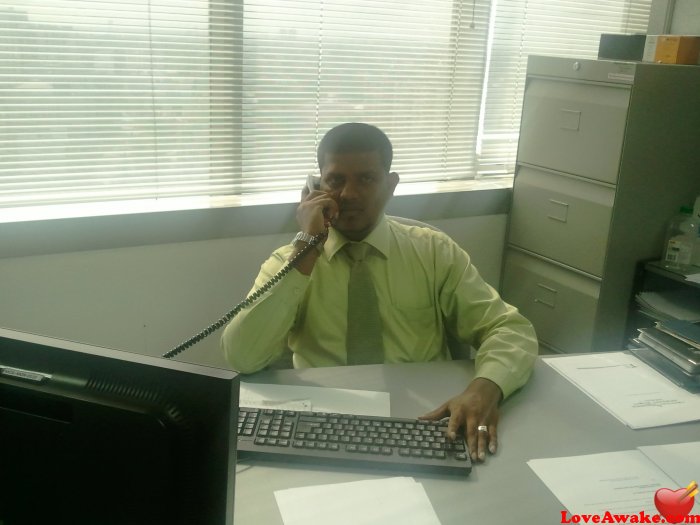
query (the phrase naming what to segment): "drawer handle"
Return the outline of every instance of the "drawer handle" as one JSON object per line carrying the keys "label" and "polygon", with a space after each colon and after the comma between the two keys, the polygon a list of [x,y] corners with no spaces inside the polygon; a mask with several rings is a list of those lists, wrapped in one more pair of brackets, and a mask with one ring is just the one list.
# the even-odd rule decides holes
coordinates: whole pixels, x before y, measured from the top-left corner
{"label": "drawer handle", "polygon": [[548,214],[547,217],[550,219],[565,223],[567,222],[568,216],[569,204],[564,202],[555,200],[553,199],[549,199],[549,203],[553,205],[552,214]]}
{"label": "drawer handle", "polygon": [[534,298],[534,302],[549,307],[553,309],[556,307],[556,300],[557,290],[540,283],[537,283],[537,287],[545,291],[543,295],[550,295],[549,300],[543,297],[539,297],[540,294]]}
{"label": "drawer handle", "polygon": [[549,307],[553,309],[555,308],[555,305],[552,303],[547,302],[538,298],[535,298],[534,301],[536,303],[542,304]]}
{"label": "drawer handle", "polygon": [[560,127],[562,130],[575,131],[579,131],[580,128],[581,110],[561,109],[560,112]]}

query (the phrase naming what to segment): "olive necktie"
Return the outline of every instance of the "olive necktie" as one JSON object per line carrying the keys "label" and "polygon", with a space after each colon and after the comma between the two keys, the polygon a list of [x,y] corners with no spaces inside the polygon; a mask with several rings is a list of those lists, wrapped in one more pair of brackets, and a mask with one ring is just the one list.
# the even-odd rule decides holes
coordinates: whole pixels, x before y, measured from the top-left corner
{"label": "olive necktie", "polygon": [[351,365],[381,363],[385,361],[382,340],[382,326],[376,293],[366,259],[369,253],[370,245],[364,242],[358,243],[351,242],[345,245],[345,250],[351,262],[350,276],[348,283],[348,301],[346,346],[347,352],[347,364]]}

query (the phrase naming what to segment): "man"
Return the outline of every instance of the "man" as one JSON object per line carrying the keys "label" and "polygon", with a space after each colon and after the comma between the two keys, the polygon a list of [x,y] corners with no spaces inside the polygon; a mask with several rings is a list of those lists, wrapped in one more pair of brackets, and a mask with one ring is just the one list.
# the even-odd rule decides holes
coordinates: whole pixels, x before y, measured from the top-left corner
{"label": "man", "polygon": [[[537,353],[537,341],[531,324],[482,280],[466,253],[444,234],[428,228],[408,226],[386,218],[383,211],[400,178],[390,170],[393,152],[389,139],[378,129],[367,124],[349,123],[332,128],[319,144],[317,158],[321,176],[319,189],[305,189],[296,216],[301,230],[292,244],[276,250],[263,265],[253,288],[258,289],[307,245],[310,237],[329,232],[321,250],[311,249],[283,279],[250,308],[243,310],[227,327],[222,336],[222,348],[232,367],[243,373],[256,372],[276,360],[288,346],[293,352],[295,367],[343,365],[347,363],[428,361],[450,359],[446,336],[477,346],[475,378],[465,390],[422,418],[437,419],[449,416],[448,435],[451,439],[463,427],[473,460],[483,461],[487,451],[496,452],[499,402],[528,381]],[[358,288],[366,290],[369,279],[369,291],[362,294],[361,320],[356,322]],[[361,245],[367,254],[358,258],[351,252]]]}

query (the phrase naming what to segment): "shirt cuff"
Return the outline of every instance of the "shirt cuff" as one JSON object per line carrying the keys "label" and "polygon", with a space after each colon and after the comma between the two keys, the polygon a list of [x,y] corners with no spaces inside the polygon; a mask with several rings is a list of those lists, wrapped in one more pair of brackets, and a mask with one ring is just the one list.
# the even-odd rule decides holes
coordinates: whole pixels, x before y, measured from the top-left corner
{"label": "shirt cuff", "polygon": [[519,372],[516,376],[511,370],[499,363],[494,362],[483,363],[475,377],[481,377],[489,380],[495,383],[501,390],[503,394],[503,401],[526,383],[532,371],[532,366],[525,373]]}

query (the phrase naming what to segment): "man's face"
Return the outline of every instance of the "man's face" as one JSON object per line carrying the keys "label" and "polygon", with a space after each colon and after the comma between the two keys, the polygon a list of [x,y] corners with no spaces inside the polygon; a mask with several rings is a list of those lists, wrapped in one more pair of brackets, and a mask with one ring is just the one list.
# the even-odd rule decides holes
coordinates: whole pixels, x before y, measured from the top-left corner
{"label": "man's face", "polygon": [[350,240],[357,241],[364,239],[371,231],[382,213],[398,182],[398,175],[394,173],[387,173],[383,166],[379,151],[368,152],[326,153],[321,170],[321,189],[331,194],[339,204],[339,214],[332,226]]}

